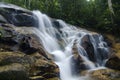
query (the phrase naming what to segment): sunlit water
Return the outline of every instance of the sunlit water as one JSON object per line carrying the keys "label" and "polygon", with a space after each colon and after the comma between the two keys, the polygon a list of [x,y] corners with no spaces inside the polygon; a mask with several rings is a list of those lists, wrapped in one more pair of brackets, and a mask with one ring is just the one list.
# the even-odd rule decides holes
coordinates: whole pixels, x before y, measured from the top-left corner
{"label": "sunlit water", "polygon": [[[54,59],[55,63],[59,66],[60,72],[60,76],[61,80],[86,80],[86,77],[82,77],[75,75],[73,77],[73,71],[71,67],[71,60],[73,55],[72,54],[72,48],[75,42],[76,44],[77,42],[77,49],[79,53],[79,54],[82,58],[87,64],[86,67],[89,67],[90,71],[91,69],[95,69],[101,66],[104,66],[105,61],[108,54],[108,49],[107,44],[103,41],[103,37],[100,35],[97,37],[92,36],[91,32],[87,31],[88,30],[79,29],[74,26],[66,24],[64,21],[60,20],[57,20],[55,21],[59,23],[59,26],[55,26],[55,25],[51,20],[49,17],[44,14],[43,14],[39,11],[33,11],[33,13],[36,18],[36,28],[33,29],[34,33],[40,38],[44,47],[48,52],[54,56]],[[90,40],[94,48],[94,57],[96,61],[96,65],[91,61],[90,61],[87,53],[83,47],[81,45],[81,40],[85,35],[89,35],[90,36]],[[101,52],[102,57],[100,56],[98,51],[97,48],[103,49],[102,50],[106,53],[102,54]]]}

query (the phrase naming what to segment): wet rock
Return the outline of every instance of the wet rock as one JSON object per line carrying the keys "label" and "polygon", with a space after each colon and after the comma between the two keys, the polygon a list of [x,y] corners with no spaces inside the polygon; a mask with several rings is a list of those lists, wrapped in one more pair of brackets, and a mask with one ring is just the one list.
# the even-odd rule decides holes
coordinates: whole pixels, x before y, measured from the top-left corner
{"label": "wet rock", "polygon": [[120,56],[113,55],[109,60],[108,58],[108,61],[106,63],[106,67],[117,70],[120,70]]}
{"label": "wet rock", "polygon": [[112,45],[111,50],[111,55],[107,61],[105,66],[112,69],[119,70],[120,70],[120,43],[117,41],[115,40],[117,40],[116,37],[115,37],[111,35],[107,35],[107,39],[112,42],[112,43],[111,47]]}
{"label": "wet rock", "polygon": [[61,27],[62,29],[62,27],[59,22],[60,21],[54,20],[56,19],[51,19],[54,27],[58,29],[59,31]]}
{"label": "wet rock", "polygon": [[[59,80],[59,71],[58,67],[52,60],[51,55],[49,55],[47,51],[46,52],[42,45],[39,38],[29,30],[30,26],[29,28],[25,27],[23,27],[27,29],[24,31],[18,31],[21,29],[17,29],[15,25],[14,23],[14,25],[6,23],[0,23],[0,80],[45,80],[50,79],[50,80],[54,79]],[[13,14],[15,10],[13,8]],[[21,14],[19,15],[23,14],[22,17],[24,14],[20,12]],[[10,11],[12,11],[11,8]],[[33,29],[32,27],[31,29]],[[14,67],[13,65],[14,63]],[[19,14],[19,11],[18,12]]]}
{"label": "wet rock", "polygon": [[7,23],[7,21],[1,14],[0,16],[0,22],[3,23]]}
{"label": "wet rock", "polygon": [[[16,26],[34,26],[35,17],[33,17],[33,15],[31,11],[27,10],[17,6],[11,4],[1,3],[0,4],[1,4],[0,7],[0,15],[3,16],[1,17],[2,21],[3,22],[5,22],[10,24],[14,24]],[[2,18],[3,17],[6,19],[4,19]]]}
{"label": "wet rock", "polygon": [[0,80],[4,80],[2,79],[9,80],[40,80],[38,79],[43,80],[45,80],[51,78],[49,79],[54,78],[58,78],[55,80],[59,80],[59,70],[57,65],[50,60],[48,60],[43,56],[38,53],[35,53],[31,55],[27,55],[23,53],[19,52],[0,52],[0,75],[4,75],[2,76],[0,76]]}
{"label": "wet rock", "polygon": [[[100,66],[103,62],[103,60],[108,59],[109,55],[109,50],[108,46],[104,41],[104,39],[100,34],[96,33],[92,33],[90,34],[86,34],[81,40],[81,44],[82,46],[85,50],[88,56],[89,60],[93,62],[94,63],[98,63],[98,61]],[[97,64],[96,65],[97,67]]]}
{"label": "wet rock", "polygon": [[107,36],[108,35],[103,35],[104,37],[105,42],[107,43],[109,47],[113,47],[113,37],[111,35]]}
{"label": "wet rock", "polygon": [[84,48],[87,53],[87,55],[88,55],[90,60],[94,62],[96,61],[95,57],[94,48],[90,40],[90,36],[88,35],[86,35],[82,38],[81,43],[82,47]]}
{"label": "wet rock", "polygon": [[73,55],[72,59],[71,63],[72,62],[71,64],[72,68],[73,71],[71,71],[75,74],[80,74],[82,71],[90,69],[86,66],[90,64],[86,64],[83,59],[81,55],[79,54],[76,43],[74,43],[72,50]]}
{"label": "wet rock", "polygon": [[40,52],[39,53],[47,58],[50,58],[50,56],[45,50],[40,42],[40,40],[36,35],[31,33],[29,35],[29,33],[27,34],[21,33],[16,30],[13,25],[6,25],[4,24],[0,26],[1,30],[0,29],[1,34],[0,43],[0,48],[1,48],[8,51],[19,51],[23,52],[27,54],[31,54],[36,52]]}
{"label": "wet rock", "polygon": [[13,64],[2,66],[0,66],[0,80],[28,80],[28,75],[25,70],[23,66],[20,64],[15,63]]}
{"label": "wet rock", "polygon": [[118,71],[113,70],[109,69],[99,69],[101,70],[96,70],[89,73],[91,78],[93,79],[91,80],[119,80],[120,78],[120,72]]}

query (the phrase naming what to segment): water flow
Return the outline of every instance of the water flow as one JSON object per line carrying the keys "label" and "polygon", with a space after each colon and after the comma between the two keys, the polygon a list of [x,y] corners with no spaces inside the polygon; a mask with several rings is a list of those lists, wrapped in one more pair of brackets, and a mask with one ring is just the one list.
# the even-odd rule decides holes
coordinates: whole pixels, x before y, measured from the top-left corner
{"label": "water flow", "polygon": [[[80,80],[80,78],[74,75],[73,77],[73,71],[72,73],[74,67],[71,66],[72,61],[72,57],[74,56],[72,52],[73,52],[72,49],[75,43],[77,44],[77,48],[79,56],[83,59],[83,61],[87,63],[86,67],[89,67],[89,69],[94,69],[99,66],[102,66],[104,62],[105,61],[108,54],[108,50],[107,45],[103,40],[102,36],[101,35],[93,36],[94,35],[90,32],[86,30],[82,29],[78,29],[74,26],[66,24],[64,21],[60,20],[56,20],[56,23],[60,24],[56,26],[56,24],[54,22],[55,20],[52,21],[49,17],[42,13],[38,11],[33,11],[34,16],[35,15],[37,23],[37,28],[34,29],[34,33],[40,38],[44,47],[50,54],[54,56],[55,63],[59,66],[60,70],[60,76],[61,80]],[[95,58],[95,61],[90,60],[88,52],[85,49],[82,45],[83,41],[83,39],[85,36],[89,36],[89,41],[92,45],[94,49],[94,53],[93,58]],[[101,52],[104,51],[104,53]],[[98,50],[99,48],[99,52]]]}

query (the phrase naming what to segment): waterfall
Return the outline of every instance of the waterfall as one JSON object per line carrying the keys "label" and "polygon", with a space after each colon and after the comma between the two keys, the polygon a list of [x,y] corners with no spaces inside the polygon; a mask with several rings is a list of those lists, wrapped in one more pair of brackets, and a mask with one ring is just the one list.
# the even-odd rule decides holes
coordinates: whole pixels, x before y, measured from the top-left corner
{"label": "waterfall", "polygon": [[[51,20],[47,15],[43,14],[39,11],[33,11],[33,13],[36,18],[36,28],[33,29],[34,33],[41,39],[43,45],[47,52],[48,51],[53,56],[55,63],[59,66],[60,72],[60,76],[61,80],[81,80],[80,76],[76,75],[78,74],[72,75],[74,74],[74,70],[77,70],[73,68],[78,65],[76,65],[72,66],[71,63],[75,63],[73,59],[74,54],[72,50],[73,50],[73,46],[75,46],[74,44],[76,44],[76,51],[77,49],[78,54],[86,64],[84,64],[87,69],[94,69],[103,66],[105,62],[108,57],[109,53],[109,49],[106,43],[103,38],[100,34],[93,33],[89,31],[79,28],[77,28],[74,26],[67,24],[63,21],[58,19],[59,20]],[[86,47],[86,45],[91,46],[93,47],[90,50],[89,48],[91,47]],[[90,51],[86,50],[89,49]]]}

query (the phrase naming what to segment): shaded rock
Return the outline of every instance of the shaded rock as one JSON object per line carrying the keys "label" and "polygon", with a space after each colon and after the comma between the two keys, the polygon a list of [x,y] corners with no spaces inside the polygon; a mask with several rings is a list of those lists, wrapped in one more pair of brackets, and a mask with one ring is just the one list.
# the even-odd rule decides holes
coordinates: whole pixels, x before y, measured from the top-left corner
{"label": "shaded rock", "polygon": [[29,80],[28,77],[28,75],[26,71],[25,73],[25,68],[20,64],[15,63],[13,64],[2,66],[0,66],[0,80]]}
{"label": "shaded rock", "polygon": [[105,66],[112,69],[119,70],[120,70],[120,44],[118,40],[120,40],[115,37],[111,35],[108,35],[106,36],[108,40],[112,42],[111,49],[111,55],[107,61]]}
{"label": "shaded rock", "polygon": [[[0,68],[4,70],[0,73],[0,80],[41,80],[54,79],[59,80],[59,71],[58,67],[52,60],[51,55],[49,55],[47,51],[46,52],[42,45],[39,38],[34,34],[33,34],[31,30],[31,33],[27,27],[26,26],[26,30],[22,32],[13,25],[4,23],[0,23]],[[6,65],[8,70],[6,73],[6,69],[4,69],[2,68],[6,68]],[[7,78],[4,78],[6,74]],[[13,63],[15,66],[15,67],[12,65]],[[20,13],[24,15],[24,14],[20,12]],[[16,68],[15,69],[15,70],[12,69]],[[14,77],[11,76],[15,75],[14,76]],[[14,14],[14,9],[13,12]],[[33,29],[32,27],[31,29]],[[11,12],[11,9],[10,10]],[[18,12],[19,14],[19,11]],[[19,78],[20,77],[22,78]]]}
{"label": "shaded rock", "polygon": [[109,69],[102,69],[100,70],[96,70],[89,73],[91,78],[93,79],[91,80],[120,80],[120,72],[118,71],[113,70]]}
{"label": "shaded rock", "polygon": [[89,69],[89,68],[86,66],[90,64],[86,64],[81,55],[79,54],[76,43],[74,43],[72,50],[73,55],[72,59],[71,63],[72,62],[71,64],[72,68],[72,72],[75,74],[80,74],[81,72],[81,71]]}
{"label": "shaded rock", "polygon": [[[45,80],[50,78],[50,79],[55,77],[56,78],[59,80],[59,70],[57,65],[50,60],[48,60],[43,56],[38,53],[33,54],[31,55],[27,55],[23,53],[19,52],[0,52],[0,80],[4,80],[5,75],[6,76],[5,80],[40,80],[38,79],[43,80]],[[1,76],[2,75],[4,76]]]}
{"label": "shaded rock", "polygon": [[38,52],[42,55],[47,58],[51,58],[50,56],[45,50],[40,42],[40,40],[36,35],[31,33],[32,34],[26,34],[18,32],[14,27],[15,26],[4,24],[0,26],[1,37],[0,40],[0,48],[1,48],[8,51],[19,51],[23,52],[27,54],[31,54],[37,52]]}
{"label": "shaded rock", "polygon": [[61,27],[62,29],[62,27],[59,22],[60,21],[54,20],[56,19],[51,19],[54,27],[58,29],[59,31]]}
{"label": "shaded rock", "polygon": [[84,48],[87,53],[87,55],[88,55],[90,60],[94,62],[96,61],[95,57],[94,53],[95,55],[94,50],[94,48],[90,40],[90,36],[88,35],[86,35],[82,38],[81,43],[82,47]]}
{"label": "shaded rock", "polygon": [[109,47],[113,47],[113,42],[114,44],[113,39],[113,38],[110,34],[109,36],[107,35],[103,35],[104,37],[105,42],[107,43]]}
{"label": "shaded rock", "polygon": [[109,59],[107,60],[109,61],[107,61],[105,66],[111,68],[111,69],[120,70],[120,56],[114,55]]}
{"label": "shaded rock", "polygon": [[[105,41],[104,43],[104,39],[100,34],[96,33],[90,33],[92,34],[88,34],[84,36],[83,37],[81,40],[81,44],[82,46],[85,50],[90,61],[92,61],[94,63],[99,63],[99,65],[102,65],[104,61],[104,60],[108,59],[109,55],[109,49],[107,44],[106,43]],[[97,64],[96,65],[97,67]]]}
{"label": "shaded rock", "polygon": [[0,16],[0,22],[3,23],[7,23],[7,21],[1,14]]}
{"label": "shaded rock", "polygon": [[[10,24],[14,24],[16,26],[33,26],[34,25],[35,17],[33,17],[33,15],[31,11],[27,10],[17,6],[11,4],[1,3],[0,4],[0,15],[2,15],[5,19],[4,20],[1,18],[3,22],[9,23]],[[5,21],[6,18],[7,21]]]}

